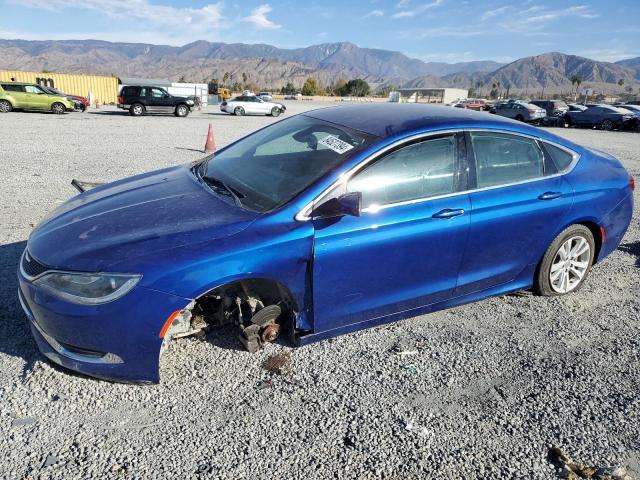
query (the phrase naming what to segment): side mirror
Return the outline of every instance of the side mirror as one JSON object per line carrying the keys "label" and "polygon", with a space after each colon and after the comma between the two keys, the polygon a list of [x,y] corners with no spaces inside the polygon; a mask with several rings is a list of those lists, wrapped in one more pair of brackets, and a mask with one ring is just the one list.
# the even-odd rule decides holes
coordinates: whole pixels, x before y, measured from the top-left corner
{"label": "side mirror", "polygon": [[313,210],[312,216],[326,218],[337,217],[347,215],[359,217],[361,213],[361,206],[362,196],[361,192],[351,192],[331,199],[323,203]]}

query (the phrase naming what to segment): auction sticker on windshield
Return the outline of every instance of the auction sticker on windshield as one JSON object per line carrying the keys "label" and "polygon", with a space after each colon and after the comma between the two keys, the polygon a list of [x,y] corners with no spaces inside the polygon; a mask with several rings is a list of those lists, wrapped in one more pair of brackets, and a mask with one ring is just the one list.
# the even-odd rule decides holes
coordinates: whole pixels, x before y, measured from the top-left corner
{"label": "auction sticker on windshield", "polygon": [[318,143],[327,147],[339,154],[342,154],[354,148],[353,146],[346,142],[334,136],[329,135],[318,142]]}

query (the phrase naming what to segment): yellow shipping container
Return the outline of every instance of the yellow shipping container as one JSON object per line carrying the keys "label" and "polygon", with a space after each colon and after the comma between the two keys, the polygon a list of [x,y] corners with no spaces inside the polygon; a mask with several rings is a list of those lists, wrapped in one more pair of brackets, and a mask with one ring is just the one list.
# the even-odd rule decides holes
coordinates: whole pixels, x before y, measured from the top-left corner
{"label": "yellow shipping container", "polygon": [[110,103],[116,103],[119,87],[118,77],[51,73],[0,70],[0,81],[11,81],[40,84],[46,86],[53,87],[67,94],[82,96],[88,98],[91,91],[94,102],[97,101],[101,104]]}

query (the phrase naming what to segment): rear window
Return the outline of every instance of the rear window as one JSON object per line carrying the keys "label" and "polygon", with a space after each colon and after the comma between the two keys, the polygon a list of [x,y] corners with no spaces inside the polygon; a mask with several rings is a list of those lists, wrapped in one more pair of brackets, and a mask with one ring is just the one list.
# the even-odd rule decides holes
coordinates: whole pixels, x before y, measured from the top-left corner
{"label": "rear window", "polygon": [[548,143],[543,142],[544,148],[548,153],[556,167],[558,172],[562,173],[562,172],[566,171],[571,164],[573,160],[573,155],[565,150]]}
{"label": "rear window", "polygon": [[122,96],[137,96],[139,89],[139,87],[134,87],[128,86],[130,87],[124,87],[122,90]]}
{"label": "rear window", "polygon": [[21,92],[25,92],[24,87],[23,85],[9,84],[2,84],[2,88],[6,91]]}

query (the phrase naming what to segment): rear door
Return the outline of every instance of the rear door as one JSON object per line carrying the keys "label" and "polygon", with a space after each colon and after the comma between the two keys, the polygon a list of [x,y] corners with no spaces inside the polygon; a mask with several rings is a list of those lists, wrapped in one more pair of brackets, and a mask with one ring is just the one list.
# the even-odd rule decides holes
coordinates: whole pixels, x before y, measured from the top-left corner
{"label": "rear door", "polygon": [[315,331],[322,332],[410,310],[450,298],[453,294],[469,225],[469,199],[461,183],[459,158],[464,156],[464,142],[461,136],[448,135],[403,146],[379,159],[358,173],[335,193],[362,192],[362,215],[313,220],[315,231],[313,273],[313,298]]}
{"label": "rear door", "polygon": [[48,96],[45,95],[43,91],[34,85],[25,85],[24,88],[25,93],[24,96],[27,108],[32,109],[44,109],[48,107]]}
{"label": "rear door", "polygon": [[535,139],[518,135],[493,132],[470,132],[467,137],[471,153],[471,181],[473,188],[469,193],[471,208],[471,219],[468,239],[458,281],[457,294],[466,294],[482,290],[512,281],[522,273],[535,267],[551,242],[556,231],[564,222],[573,202],[573,188],[557,170],[551,159]]}
{"label": "rear door", "polygon": [[14,108],[28,108],[26,95],[24,85],[9,83],[1,85],[5,91],[7,96],[9,96],[13,99],[14,103]]}

